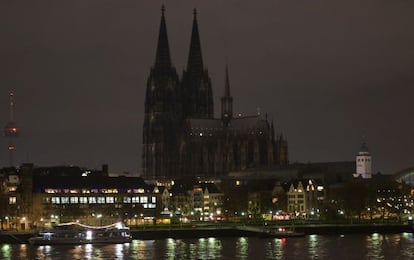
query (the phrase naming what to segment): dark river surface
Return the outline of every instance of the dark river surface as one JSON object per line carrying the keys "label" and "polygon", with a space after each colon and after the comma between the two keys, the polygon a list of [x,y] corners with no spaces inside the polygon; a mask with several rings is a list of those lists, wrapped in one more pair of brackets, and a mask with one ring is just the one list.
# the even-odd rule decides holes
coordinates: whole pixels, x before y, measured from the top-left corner
{"label": "dark river surface", "polygon": [[352,260],[363,259],[414,259],[414,238],[412,233],[403,233],[399,234],[378,234],[356,235],[311,235],[298,238],[276,239],[267,239],[252,237],[211,238],[189,239],[135,240],[128,244],[92,245],[33,246],[26,244],[1,244],[0,259],[4,260],[9,259],[253,259],[257,260],[264,259],[348,259]]}

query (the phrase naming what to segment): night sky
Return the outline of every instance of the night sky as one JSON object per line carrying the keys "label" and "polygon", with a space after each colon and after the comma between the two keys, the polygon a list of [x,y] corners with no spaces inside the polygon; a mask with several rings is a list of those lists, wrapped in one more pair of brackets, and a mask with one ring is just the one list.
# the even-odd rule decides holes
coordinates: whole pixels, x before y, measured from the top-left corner
{"label": "night sky", "polygon": [[[290,162],[354,161],[364,135],[373,156],[374,172],[391,173],[414,165],[414,120],[413,116],[414,78],[414,1],[404,0],[262,0],[258,1],[226,0],[193,1],[185,0],[165,1],[167,26],[172,60],[180,76],[186,64],[189,48],[193,7],[197,8],[204,63],[209,68],[215,99],[215,115],[219,115],[219,99],[223,93],[225,65],[229,66],[231,90],[234,101],[234,112],[246,115],[256,114],[258,109],[273,119],[277,132],[283,132],[289,143]],[[8,92],[13,89],[16,99],[15,117],[22,134],[16,142],[15,163],[32,162],[39,166],[76,165],[99,169],[106,162],[113,173],[140,172],[144,95],[150,67],[154,64],[162,1],[122,0],[17,1],[5,0],[0,2],[0,125],[4,126],[8,120]],[[0,167],[8,165],[7,139],[0,137]]]}

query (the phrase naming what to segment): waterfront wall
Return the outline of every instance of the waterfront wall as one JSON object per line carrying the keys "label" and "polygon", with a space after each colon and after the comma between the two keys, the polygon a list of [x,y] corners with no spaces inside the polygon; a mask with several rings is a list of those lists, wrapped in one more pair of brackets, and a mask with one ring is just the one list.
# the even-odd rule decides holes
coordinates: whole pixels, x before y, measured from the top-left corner
{"label": "waterfront wall", "polygon": [[[167,238],[180,239],[218,237],[246,237],[257,236],[257,233],[245,230],[238,229],[234,227],[213,227],[211,228],[185,228],[157,229],[131,230],[131,234],[134,239],[147,240],[165,239]],[[298,232],[302,232],[306,235],[310,235],[314,234],[325,235],[334,234],[338,235],[345,234],[367,234],[378,233],[382,234],[393,233],[400,233],[407,232],[412,233],[413,229],[411,225],[321,225],[309,226],[299,226],[294,229]],[[0,243],[11,244],[27,243],[29,238],[36,234],[31,232],[26,233],[18,232],[20,233],[2,232],[0,235]]]}

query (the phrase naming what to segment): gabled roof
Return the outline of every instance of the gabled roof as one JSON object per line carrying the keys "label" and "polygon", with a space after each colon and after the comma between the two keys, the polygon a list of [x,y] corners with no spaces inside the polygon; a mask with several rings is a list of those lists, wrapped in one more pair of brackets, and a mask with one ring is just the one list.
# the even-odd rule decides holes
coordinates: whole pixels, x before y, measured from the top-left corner
{"label": "gabled roof", "polygon": [[206,190],[207,189],[210,194],[213,193],[222,193],[217,187],[214,183],[201,183],[197,185],[195,185],[202,188],[203,190],[204,193]]}

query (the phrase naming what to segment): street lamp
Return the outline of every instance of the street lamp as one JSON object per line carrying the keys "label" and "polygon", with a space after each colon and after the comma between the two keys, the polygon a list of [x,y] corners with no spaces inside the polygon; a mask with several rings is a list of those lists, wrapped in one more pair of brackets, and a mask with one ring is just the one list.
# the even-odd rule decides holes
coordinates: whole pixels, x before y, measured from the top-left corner
{"label": "street lamp", "polygon": [[97,214],[96,216],[99,221],[99,225],[102,226],[102,214]]}

